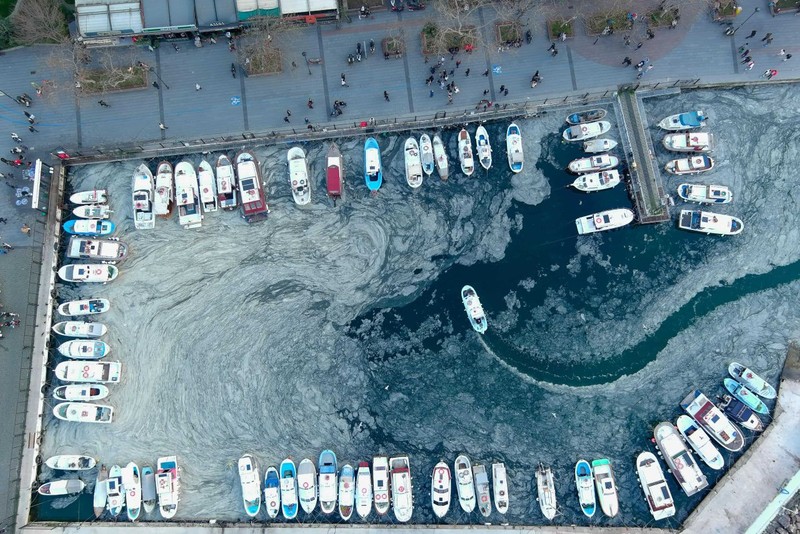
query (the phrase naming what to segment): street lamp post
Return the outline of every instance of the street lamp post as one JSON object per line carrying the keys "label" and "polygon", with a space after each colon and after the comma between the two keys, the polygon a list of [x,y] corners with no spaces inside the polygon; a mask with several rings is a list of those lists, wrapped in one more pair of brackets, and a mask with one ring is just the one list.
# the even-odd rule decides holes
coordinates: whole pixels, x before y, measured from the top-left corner
{"label": "street lamp post", "polygon": [[307,54],[304,50],[301,55],[303,56],[307,67],[308,73],[310,75],[312,75],[312,73],[310,69],[309,61],[307,57]]}
{"label": "street lamp post", "polygon": [[753,13],[752,13],[738,26],[730,33],[731,36],[735,35],[736,31],[739,29],[750,20],[750,18],[760,11],[760,7],[755,7]]}
{"label": "street lamp post", "polygon": [[151,65],[148,69],[151,73],[153,73],[164,86],[166,89],[170,89],[169,87],[159,75]]}

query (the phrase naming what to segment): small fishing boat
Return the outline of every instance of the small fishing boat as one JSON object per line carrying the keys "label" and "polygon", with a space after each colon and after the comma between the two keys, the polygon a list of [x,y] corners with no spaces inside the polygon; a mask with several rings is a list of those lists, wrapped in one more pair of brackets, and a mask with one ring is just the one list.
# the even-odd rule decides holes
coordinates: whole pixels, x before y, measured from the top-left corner
{"label": "small fishing boat", "polygon": [[563,139],[570,142],[577,141],[582,141],[598,137],[608,132],[612,125],[607,121],[600,121],[598,122],[593,122],[576,125],[566,128],[562,135]]}
{"label": "small fishing boat", "polygon": [[357,514],[363,519],[369,516],[372,508],[372,481],[369,463],[365,461],[359,463],[356,473],[356,491],[355,502]]}
{"label": "small fishing boat", "polygon": [[[299,463],[297,470],[297,474],[298,494],[300,506],[307,514],[312,513],[316,507],[317,503],[317,474],[315,465],[310,459],[306,458]],[[276,488],[278,487],[277,480],[277,470],[276,473]]]}
{"label": "small fishing boat", "polygon": [[102,341],[86,341],[74,340],[65,342],[58,346],[58,352],[62,355],[71,358],[82,360],[98,360],[108,355],[110,351],[110,346],[106,343]]}
{"label": "small fishing boat", "polygon": [[698,110],[672,115],[665,118],[658,123],[659,127],[665,130],[677,131],[703,127],[707,118],[703,111]]}
{"label": "small fishing boat", "polygon": [[391,484],[391,499],[395,517],[398,522],[403,523],[407,522],[411,519],[413,512],[413,501],[412,480],[410,472],[410,464],[407,456],[394,457],[389,459]]}
{"label": "small fishing boat", "polygon": [[48,482],[41,485],[37,490],[37,494],[44,496],[60,496],[81,493],[85,487],[85,483],[79,479],[62,479]]}
{"label": "small fishing boat", "polygon": [[216,181],[213,168],[206,160],[202,160],[198,165],[197,174],[199,197],[202,207],[203,213],[209,213],[218,211],[218,201],[216,187]]}
{"label": "small fishing boat", "polygon": [[122,469],[122,481],[126,496],[126,512],[129,520],[133,522],[137,520],[141,512],[142,496],[141,480],[139,468],[137,464],[130,462],[126,467]]}
{"label": "small fishing boat", "polygon": [[265,476],[264,499],[268,517],[273,519],[276,518],[281,508],[280,493],[280,480],[277,469],[271,466],[267,470]]}
{"label": "small fishing boat", "polygon": [[91,299],[75,300],[60,304],[57,309],[58,313],[65,316],[82,316],[106,313],[110,308],[110,302],[108,299],[96,298]]}
{"label": "small fishing boat", "polygon": [[566,122],[571,125],[577,125],[585,123],[589,123],[599,121],[607,115],[607,111],[604,109],[594,109],[571,114],[566,117]]}
{"label": "small fishing boat", "polygon": [[704,185],[683,183],[678,186],[677,193],[680,198],[685,201],[710,204],[723,204],[732,202],[732,192],[728,187],[719,185]]}
{"label": "small fishing boat", "polygon": [[459,157],[462,173],[466,176],[471,176],[474,171],[474,162],[470,135],[466,129],[461,129],[458,135],[458,149]]}
{"label": "small fishing boat", "polygon": [[296,479],[296,469],[293,460],[286,458],[280,465],[279,473],[280,477],[280,492],[282,507],[282,512],[285,519],[293,519],[297,516],[298,510],[297,488]]}
{"label": "small fishing boat", "polygon": [[217,157],[216,168],[216,187],[218,204],[220,208],[227,211],[234,210],[238,204],[236,186],[236,178],[234,172],[234,167],[229,158],[224,154]]}
{"label": "small fishing boat", "polygon": [[508,164],[513,173],[518,173],[522,171],[524,163],[523,144],[520,129],[516,123],[512,123],[507,127],[506,139]]}
{"label": "small fishing boat", "polygon": [[338,471],[336,455],[332,450],[323,450],[320,455],[318,463],[319,471],[319,497],[321,509],[323,513],[328,514],[332,513],[335,508],[337,497],[337,481]]}
{"label": "small fishing boat", "polygon": [[117,465],[113,465],[109,471],[109,475],[106,482],[107,488],[107,502],[106,507],[113,517],[119,516],[125,504],[125,498],[126,496],[122,482],[122,472],[121,467]]}
{"label": "small fishing boat", "polygon": [[713,135],[705,132],[690,132],[686,133],[679,133],[667,134],[662,141],[663,146],[669,151],[680,152],[706,153],[711,151],[713,147]]}
{"label": "small fishing boat", "polygon": [[249,152],[240,152],[236,157],[236,169],[243,217],[249,224],[265,220],[269,212],[266,200],[266,184],[262,182],[262,178],[260,166],[254,155]]}
{"label": "small fishing boat", "polygon": [[601,153],[610,151],[614,149],[618,144],[618,142],[614,140],[606,138],[600,138],[598,139],[594,139],[584,142],[583,147],[585,152],[590,153]]}
{"label": "small fishing boat", "polygon": [[434,159],[433,145],[430,137],[426,134],[422,134],[419,142],[421,154],[421,161],[423,172],[428,176],[432,175],[435,166]]}
{"label": "small fishing boat", "polygon": [[53,409],[53,414],[59,419],[70,422],[87,423],[100,423],[102,424],[111,423],[113,419],[113,408],[110,406],[78,402],[63,402],[56,405]]}
{"label": "small fishing boat", "polygon": [[644,493],[648,507],[654,519],[659,520],[674,516],[676,511],[673,498],[661,468],[656,457],[653,453],[645,451],[639,454],[636,461],[637,476],[641,487]]}
{"label": "small fishing boat", "polygon": [[617,157],[606,154],[602,154],[594,156],[576,159],[569,163],[568,170],[574,173],[581,173],[605,170],[614,168],[619,164],[619,160]]}
{"label": "small fishing boat", "polygon": [[583,235],[598,232],[616,229],[627,225],[633,222],[634,218],[634,214],[632,210],[624,208],[618,208],[616,209],[608,210],[579,218],[575,220],[577,229],[579,235]]}
{"label": "small fishing boat", "polygon": [[743,222],[738,218],[732,216],[699,210],[682,210],[679,217],[678,228],[686,230],[701,233],[719,235],[736,235],[742,232],[744,227]]}
{"label": "small fishing boat", "polygon": [[103,204],[107,202],[108,198],[107,191],[103,188],[98,190],[92,190],[76,192],[70,196],[70,202],[74,204],[82,205],[99,204]]}
{"label": "small fishing boat", "polygon": [[94,205],[87,205],[79,206],[73,209],[72,212],[76,217],[87,219],[108,219],[111,215],[113,213],[109,206],[105,204],[100,204]]}
{"label": "small fishing boat", "polygon": [[449,164],[445,147],[440,136],[436,133],[433,138],[433,148],[436,167],[441,179],[444,180],[448,180]]}
{"label": "small fishing boat", "polygon": [[115,238],[107,239],[102,239],[78,236],[71,236],[66,248],[66,256],[71,259],[92,260],[97,260],[113,264],[121,261],[125,259],[127,255],[127,245]]}
{"label": "small fishing boat", "polygon": [[58,271],[58,275],[64,282],[86,283],[104,283],[116,279],[119,274],[119,268],[115,266],[106,264],[74,264],[62,266]]}
{"label": "small fishing boat", "polygon": [[255,517],[261,509],[261,481],[258,469],[254,459],[251,455],[247,454],[238,460],[238,470],[242,495],[242,500],[246,514],[250,517]]}
{"label": "small fishing boat", "polygon": [[491,514],[492,506],[490,494],[490,488],[488,476],[485,466],[476,463],[473,467],[473,474],[479,510],[484,517],[487,517]]}
{"label": "small fishing boat", "polygon": [[763,423],[756,413],[739,400],[725,394],[721,396],[721,400],[718,406],[733,421],[742,425],[742,427],[755,432],[760,432],[764,430]]}
{"label": "small fishing boat", "polygon": [[380,188],[383,180],[380,149],[377,142],[374,138],[370,137],[366,139],[364,147],[365,157],[365,179],[367,187],[372,193],[376,193]]}
{"label": "small fishing boat", "polygon": [[721,470],[724,466],[724,459],[705,431],[701,428],[688,415],[681,415],[677,418],[676,427],[685,440],[700,457],[707,466],[715,470]]}
{"label": "small fishing boat", "polygon": [[480,164],[485,170],[489,170],[492,164],[492,151],[488,133],[482,124],[476,129],[476,148]]}
{"label": "small fishing boat", "polygon": [[613,188],[619,184],[621,180],[619,173],[615,168],[611,170],[584,174],[577,177],[572,184],[572,187],[583,192],[594,192]]}
{"label": "small fishing boat", "polygon": [[106,334],[107,328],[104,324],[96,322],[78,321],[63,321],[52,325],[52,331],[56,334],[69,337],[80,338],[98,338]]}
{"label": "small fishing boat", "polygon": [[592,461],[592,473],[594,478],[597,494],[601,509],[606,516],[611,517],[615,517],[619,510],[619,503],[612,465],[608,459],[598,459]]}
{"label": "small fishing boat", "polygon": [[155,474],[152,467],[148,466],[144,466],[142,469],[142,502],[145,513],[148,514],[152,512],[155,508],[157,503],[157,499],[155,478]]}
{"label": "small fishing boat", "polygon": [[473,479],[472,466],[469,458],[465,455],[460,455],[455,459],[454,469],[456,476],[456,487],[460,506],[465,512],[470,513],[473,511],[476,505],[476,499]]}
{"label": "small fishing boat", "polygon": [[766,399],[774,399],[777,395],[776,389],[752,370],[736,362],[732,362],[728,368],[729,375],[750,389],[754,393]]}
{"label": "small fishing boat", "polygon": [[336,200],[342,198],[344,191],[344,181],[345,173],[343,165],[343,158],[336,143],[332,143],[327,153],[326,182],[327,194],[333,200],[335,205]]}
{"label": "small fishing boat", "polygon": [[176,165],[175,170],[175,188],[176,202],[178,210],[178,220],[180,225],[186,229],[201,228],[203,218],[200,205],[200,200],[198,192],[198,184],[195,170],[191,163],[183,161]]}
{"label": "small fishing boat", "polygon": [[107,488],[108,470],[105,465],[101,465],[96,478],[93,496],[93,509],[95,518],[99,518],[105,510],[107,499]]}
{"label": "small fishing boat", "polygon": [[164,218],[169,218],[172,212],[174,203],[173,167],[168,161],[163,161],[158,164],[155,180],[154,201],[154,212],[156,216]]}
{"label": "small fishing boat", "polygon": [[53,399],[61,401],[77,401],[81,402],[101,400],[107,397],[109,393],[109,388],[101,384],[72,384],[56,387],[53,392]]}
{"label": "small fishing boat", "polygon": [[692,156],[691,157],[675,159],[668,162],[664,168],[667,173],[675,175],[693,175],[712,170],[715,164],[714,160],[710,157],[704,154]]}
{"label": "small fishing boat", "polygon": [[670,422],[662,422],[655,426],[654,433],[656,444],[675,479],[687,496],[692,496],[708,486],[706,478],[681,438],[678,432]]}
{"label": "small fishing boat", "polygon": [[496,509],[499,513],[504,514],[508,511],[509,503],[509,498],[506,469],[504,463],[494,463],[492,466],[492,472],[493,494]]}
{"label": "small fishing boat", "polygon": [[539,505],[543,514],[548,520],[552,520],[555,516],[557,512],[557,504],[553,473],[550,467],[546,467],[540,463],[536,472],[537,490]]}
{"label": "small fishing boat", "polygon": [[308,205],[311,200],[311,186],[308,177],[308,170],[305,151],[298,147],[293,147],[288,150],[287,156],[289,171],[289,178],[292,195],[294,202],[298,205]]}
{"label": "small fishing boat", "polygon": [[90,383],[117,383],[120,381],[121,367],[121,363],[117,362],[73,361],[64,361],[57,365],[54,372],[56,377],[60,380],[67,382]]}
{"label": "small fishing boat", "polygon": [[52,469],[68,471],[79,471],[93,469],[96,465],[96,459],[90,456],[84,455],[57,455],[49,458],[45,461],[45,465]]}
{"label": "small fishing boat", "polygon": [[477,294],[472,286],[467,285],[462,287],[461,294],[462,301],[469,319],[470,323],[475,331],[482,334],[487,330],[488,324],[483,307]]}
{"label": "small fishing boat", "polygon": [[134,224],[136,229],[153,229],[155,225],[153,198],[154,183],[152,173],[146,164],[140,164],[134,172],[132,184],[132,192],[133,214]]}
{"label": "small fishing boat", "polygon": [[596,511],[596,500],[594,484],[594,480],[590,464],[586,460],[580,459],[575,466],[575,478],[579,502],[582,512],[589,518],[593,517]]}
{"label": "small fishing boat", "polygon": [[84,236],[107,236],[114,233],[116,226],[113,222],[107,220],[89,219],[75,219],[64,222],[63,229],[69,234]]}
{"label": "small fishing boat", "polygon": [[439,518],[443,518],[448,512],[450,506],[452,478],[451,477],[451,471],[445,462],[441,461],[434,467],[432,474],[431,489],[431,502],[434,515]]}
{"label": "small fishing boat", "polygon": [[388,458],[383,456],[373,457],[372,469],[373,471],[373,496],[376,511],[378,515],[384,515],[388,512],[390,503],[389,488],[389,475]]}
{"label": "small fishing boat", "polygon": [[769,415],[769,410],[765,404],[751,391],[744,385],[730,378],[724,378],[724,386],[729,393],[753,410],[754,412],[765,415]]}
{"label": "small fishing boat", "polygon": [[156,492],[158,496],[158,503],[160,514],[164,519],[170,519],[174,517],[177,511],[177,507],[179,502],[180,480],[180,475],[176,456],[158,457],[155,478],[156,486]]}
{"label": "small fishing boat", "polygon": [[342,519],[348,521],[352,515],[355,502],[355,476],[353,468],[350,464],[346,464],[342,467],[339,482],[339,512]]}
{"label": "small fishing boat", "polygon": [[699,390],[693,390],[681,401],[680,406],[717,442],[731,452],[736,452],[742,449],[744,445],[744,440],[741,430],[733,423]]}
{"label": "small fishing boat", "polygon": [[420,156],[419,147],[415,138],[410,137],[405,141],[404,152],[404,157],[406,181],[411,188],[415,189],[420,187],[423,181],[422,166]]}

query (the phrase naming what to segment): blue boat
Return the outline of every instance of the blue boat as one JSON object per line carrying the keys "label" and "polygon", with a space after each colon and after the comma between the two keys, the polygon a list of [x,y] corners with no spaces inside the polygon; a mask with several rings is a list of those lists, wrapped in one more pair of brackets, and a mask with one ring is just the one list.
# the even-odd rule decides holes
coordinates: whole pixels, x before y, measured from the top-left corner
{"label": "blue boat", "polygon": [[269,467],[266,472],[265,479],[264,498],[268,516],[273,519],[278,515],[280,508],[280,481],[277,470],[273,467]]}
{"label": "blue boat", "polygon": [[287,458],[280,464],[280,494],[282,505],[282,510],[283,516],[287,519],[293,519],[297,516],[298,510],[297,485],[296,478],[296,469],[293,461]]}
{"label": "blue boat", "polygon": [[659,122],[659,127],[666,130],[677,131],[703,127],[707,118],[703,111],[692,111],[669,116]]}
{"label": "blue boat", "polygon": [[104,236],[114,233],[116,227],[113,222],[105,220],[92,220],[78,219],[66,221],[63,225],[65,232],[75,235],[84,236]]}
{"label": "blue boat", "polygon": [[365,142],[364,148],[365,154],[365,178],[366,184],[369,190],[374,193],[378,191],[382,184],[383,177],[382,172],[380,148],[377,142],[374,138],[370,137]]}
{"label": "blue boat", "polygon": [[594,485],[594,479],[592,473],[590,464],[585,460],[581,459],[576,463],[575,470],[575,477],[579,500],[582,511],[588,517],[593,517],[596,511],[596,501]]}
{"label": "blue boat", "polygon": [[335,453],[330,450],[324,450],[320,455],[318,464],[319,470],[319,498],[322,511],[326,514],[332,513],[335,508],[337,497],[337,461]]}
{"label": "blue boat", "polygon": [[756,412],[765,415],[769,415],[769,410],[765,404],[751,391],[747,387],[735,380],[730,378],[724,378],[724,387],[735,397]]}

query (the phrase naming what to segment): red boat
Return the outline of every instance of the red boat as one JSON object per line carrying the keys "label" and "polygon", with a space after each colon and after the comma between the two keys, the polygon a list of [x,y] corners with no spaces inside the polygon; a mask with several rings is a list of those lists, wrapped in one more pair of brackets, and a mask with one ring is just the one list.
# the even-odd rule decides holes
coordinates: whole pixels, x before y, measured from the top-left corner
{"label": "red boat", "polygon": [[254,155],[248,152],[240,152],[236,157],[236,166],[238,178],[238,186],[240,193],[242,208],[242,216],[249,223],[259,222],[265,220],[269,211],[266,201],[266,193],[263,186],[259,164]]}
{"label": "red boat", "polygon": [[327,159],[326,182],[328,195],[333,199],[334,203],[343,196],[344,184],[344,178],[343,159],[337,145],[333,143],[328,152]]}

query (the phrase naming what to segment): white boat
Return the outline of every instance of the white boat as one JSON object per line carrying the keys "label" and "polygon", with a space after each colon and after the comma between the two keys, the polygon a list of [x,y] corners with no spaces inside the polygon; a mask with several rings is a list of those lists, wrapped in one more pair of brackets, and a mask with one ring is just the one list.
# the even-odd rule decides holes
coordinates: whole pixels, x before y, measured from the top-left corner
{"label": "white boat", "polygon": [[504,514],[508,511],[509,503],[509,496],[506,469],[504,463],[494,463],[492,466],[492,482],[495,507],[499,513]]}
{"label": "white boat", "polygon": [[470,136],[466,129],[461,129],[458,135],[458,150],[462,173],[467,176],[471,176],[474,171],[474,162]]}
{"label": "white boat", "polygon": [[262,181],[262,176],[260,166],[254,154],[244,151],[237,154],[235,160],[237,177],[243,218],[249,223],[259,222],[265,220],[269,212],[266,191],[266,183]]}
{"label": "white boat", "polygon": [[93,495],[93,509],[95,518],[99,518],[105,510],[107,499],[107,486],[106,482],[108,478],[108,470],[105,465],[101,465],[101,466],[96,477]]}
{"label": "white boat", "polygon": [[216,165],[216,188],[219,207],[225,210],[234,210],[238,204],[236,186],[236,180],[233,165],[230,160],[226,155],[220,155],[217,160]]}
{"label": "white boat", "polygon": [[598,459],[592,461],[592,473],[594,478],[597,494],[601,509],[606,516],[610,517],[614,517],[618,514],[619,508],[618,496],[612,466],[608,459]]}
{"label": "white boat", "polygon": [[728,367],[728,371],[731,376],[746,386],[754,393],[766,399],[775,399],[777,395],[776,389],[753,371],[743,365],[733,361]]}
{"label": "white boat", "polygon": [[206,160],[202,160],[198,165],[197,174],[198,188],[200,201],[203,213],[209,213],[218,211],[218,203],[216,187],[216,181],[213,168]]}
{"label": "white boat", "polygon": [[282,513],[285,519],[293,519],[297,516],[298,510],[297,488],[296,477],[296,470],[294,462],[287,457],[280,465],[279,473],[280,481],[280,490]]}
{"label": "white boat", "polygon": [[108,355],[110,351],[110,346],[106,343],[102,341],[93,341],[73,340],[63,343],[58,346],[58,352],[62,355],[71,358],[82,360],[98,360]]}
{"label": "white boat", "polygon": [[113,419],[113,408],[109,406],[77,402],[64,402],[56,405],[53,409],[53,414],[59,419],[70,422],[89,423],[111,423]]}
{"label": "white boat", "polygon": [[395,457],[389,459],[391,484],[391,499],[395,517],[399,523],[406,523],[411,519],[413,512],[413,501],[412,480],[410,472],[410,464],[407,456]]}
{"label": "white boat", "polygon": [[165,519],[170,519],[174,517],[177,511],[177,507],[179,502],[180,480],[180,475],[176,456],[158,457],[155,477],[156,487],[156,491],[158,498],[158,505],[161,517]]}
{"label": "white boat", "polygon": [[105,204],[93,204],[91,205],[85,205],[79,206],[73,209],[72,212],[75,216],[86,219],[101,220],[110,218],[111,214],[113,213],[109,206]]}
{"label": "white boat", "polygon": [[172,165],[168,161],[163,161],[158,164],[155,180],[154,203],[154,212],[156,216],[168,218],[172,213],[174,202],[173,169]]}
{"label": "white boat", "polygon": [[617,157],[605,154],[598,155],[576,159],[569,163],[568,168],[572,173],[581,173],[598,171],[612,169],[616,167],[619,163],[619,159]]}
{"label": "white boat", "polygon": [[352,515],[355,503],[355,474],[351,464],[346,464],[342,467],[339,482],[339,510],[340,516],[344,521],[348,521]]}
{"label": "white boat", "polygon": [[384,515],[388,512],[390,503],[389,488],[389,477],[388,458],[380,456],[373,458],[372,469],[373,473],[373,496],[376,511],[378,515]]}
{"label": "white boat", "polygon": [[106,313],[110,308],[110,303],[109,299],[95,298],[90,299],[76,300],[63,303],[58,306],[57,310],[59,314],[66,316],[82,316]]}
{"label": "white boat", "polygon": [[68,382],[93,383],[118,383],[120,379],[121,367],[121,363],[117,362],[73,361],[65,361],[58,364],[55,369],[55,376],[60,380]]}
{"label": "white boat", "polygon": [[719,235],[736,235],[742,232],[744,227],[743,222],[738,218],[732,216],[699,210],[682,210],[680,214],[678,226],[681,229],[701,233]]}
{"label": "white boat", "polygon": [[674,516],[676,511],[673,498],[661,468],[655,455],[646,451],[639,454],[636,461],[637,476],[641,487],[644,493],[647,504],[654,520],[661,520]]}
{"label": "white boat", "polygon": [[201,227],[203,218],[200,205],[196,172],[192,164],[183,160],[175,166],[175,194],[179,224],[186,229],[197,228]]}
{"label": "white boat", "polygon": [[726,415],[718,408],[699,390],[693,390],[680,403],[681,407],[717,442],[731,452],[737,452],[744,447],[744,438],[740,429],[728,419]]}
{"label": "white boat", "polygon": [[102,204],[107,202],[108,198],[107,191],[103,188],[98,190],[92,190],[76,192],[70,196],[70,203],[81,205]]}
{"label": "white boat", "polygon": [[447,181],[449,169],[449,164],[445,147],[439,135],[435,134],[432,141],[436,167],[441,179]]}
{"label": "white boat", "polygon": [[287,156],[289,168],[289,178],[292,195],[294,202],[298,205],[306,205],[310,203],[311,199],[311,187],[308,176],[308,170],[305,151],[298,147],[292,147],[288,152]]}
{"label": "white boat", "polygon": [[608,210],[579,218],[575,220],[577,229],[579,235],[583,235],[620,228],[633,222],[634,218],[634,213],[629,209],[621,208]]}
{"label": "white boat", "polygon": [[589,123],[598,121],[602,119],[607,115],[607,111],[604,109],[592,109],[581,112],[572,113],[565,118],[566,122],[571,125],[577,125],[585,123]]}
{"label": "white boat", "polygon": [[45,462],[45,464],[48,468],[67,471],[79,471],[93,469],[96,465],[96,459],[90,456],[84,455],[58,455],[48,458]]}
{"label": "white boat", "polygon": [[125,499],[126,495],[122,481],[122,471],[119,465],[113,465],[109,471],[109,475],[106,481],[107,491],[107,502],[106,507],[113,517],[117,517],[121,512],[125,504]]}
{"label": "white boat", "polygon": [[410,137],[405,141],[404,150],[404,159],[406,180],[409,186],[414,189],[418,188],[422,185],[423,179],[422,167],[419,149],[416,139]]}
{"label": "white boat", "polygon": [[317,495],[317,475],[316,468],[312,460],[305,458],[299,464],[297,470],[298,495],[301,508],[308,514],[312,513],[316,507],[318,498]]}
{"label": "white boat", "polygon": [[585,460],[581,459],[576,463],[575,470],[575,478],[579,502],[581,509],[585,516],[590,518],[594,516],[597,508],[596,504],[595,487],[595,483],[590,464]]}
{"label": "white boat", "polygon": [[685,440],[695,451],[705,463],[709,467],[716,470],[720,470],[724,468],[724,459],[705,431],[701,428],[687,415],[681,415],[677,418],[676,427]]}
{"label": "white boat", "polygon": [[441,461],[434,467],[432,474],[431,487],[431,502],[434,515],[439,518],[443,518],[447,513],[450,506],[452,479],[450,470],[445,462]]}
{"label": "white boat", "polygon": [[61,401],[77,401],[81,402],[88,401],[101,400],[107,397],[109,393],[109,388],[101,384],[70,384],[56,387],[53,392],[53,399]]}
{"label": "white boat", "polygon": [[666,134],[662,142],[663,146],[668,150],[676,152],[692,152],[701,153],[710,152],[713,147],[713,135],[705,132],[689,132],[687,133],[680,133]]}
{"label": "white boat", "polygon": [[598,121],[596,122],[584,123],[566,128],[562,135],[563,139],[567,141],[582,141],[598,137],[606,133],[610,130],[611,126],[610,122],[606,121]]}
{"label": "white boat", "polygon": [[703,111],[698,110],[672,115],[667,117],[660,121],[658,124],[660,128],[667,130],[677,131],[703,127],[707,118],[707,117]]}
{"label": "white boat", "polygon": [[481,124],[476,131],[476,148],[479,161],[481,165],[485,170],[489,170],[492,164],[492,151],[488,133],[484,127]]}
{"label": "white boat", "polygon": [[[267,470],[265,475],[264,502],[268,517],[272,519],[276,518],[281,509],[280,492],[280,480],[278,472],[275,467],[270,466]],[[316,505],[316,494],[315,492],[314,505]]]}
{"label": "white boat", "polygon": [[335,508],[337,497],[337,487],[338,467],[335,454],[330,450],[323,450],[320,455],[318,463],[319,471],[319,497],[321,509],[323,513],[328,514],[332,513]]}
{"label": "white boat", "polygon": [[57,323],[52,326],[52,331],[57,334],[68,337],[81,338],[99,338],[107,333],[107,328],[103,323],[84,321],[63,321]]}
{"label": "white boat", "polygon": [[601,138],[597,139],[594,139],[584,142],[583,147],[585,152],[590,153],[598,153],[607,152],[613,150],[618,144],[616,140],[605,138]]}
{"label": "white boat", "polygon": [[153,199],[153,192],[154,186],[152,173],[146,164],[141,164],[137,168],[133,175],[132,188],[133,216],[135,229],[153,229],[155,225],[155,221]]}
{"label": "white boat", "polygon": [[512,123],[507,127],[506,139],[508,164],[513,173],[518,173],[523,170],[524,162],[523,144],[520,129],[516,123]]}
{"label": "white boat", "polygon": [[555,516],[557,512],[557,506],[556,493],[553,474],[551,467],[546,467],[540,463],[536,471],[537,491],[538,499],[540,508],[543,514],[548,520],[552,520]]}
{"label": "white boat", "polygon": [[732,202],[732,192],[728,187],[719,185],[706,185],[683,183],[678,186],[677,193],[680,198],[685,201],[710,204],[723,204]]}
{"label": "white boat", "polygon": [[423,171],[428,176],[432,175],[435,166],[434,159],[433,145],[430,137],[426,134],[421,134],[419,144],[421,153],[420,157]]}
{"label": "white boat", "polygon": [[467,285],[462,288],[461,293],[462,303],[464,306],[470,323],[475,331],[482,334],[487,330],[488,324],[483,307],[477,294],[472,286]]}
{"label": "white boat", "polygon": [[250,517],[256,517],[261,507],[261,481],[258,469],[254,459],[251,455],[247,454],[238,460],[238,471],[240,482],[243,503],[246,514]]}
{"label": "white boat", "polygon": [[138,465],[131,461],[126,467],[122,469],[122,480],[126,495],[126,513],[130,521],[136,521],[140,515],[142,502],[142,491],[140,473]]}
{"label": "white boat", "polygon": [[92,260],[96,260],[113,264],[121,261],[125,259],[127,255],[127,245],[115,238],[105,239],[77,236],[71,236],[68,242],[66,252],[66,256],[71,259]]}
{"label": "white boat", "polygon": [[149,514],[156,508],[157,501],[155,478],[155,474],[151,466],[144,466],[142,469],[142,503],[145,513]]}
{"label": "white boat", "polygon": [[455,459],[454,469],[456,476],[456,487],[460,506],[465,512],[470,513],[475,509],[476,503],[476,499],[473,479],[472,466],[469,458],[465,455],[460,455]]}
{"label": "white boat", "polygon": [[484,517],[488,517],[491,513],[492,507],[490,492],[490,487],[488,475],[485,466],[476,463],[473,467],[473,474],[479,511]]}
{"label": "white boat", "polygon": [[356,473],[356,492],[355,501],[357,514],[363,519],[369,516],[372,508],[372,479],[368,462],[364,461],[359,463]]}
{"label": "white boat", "polygon": [[579,176],[573,181],[572,186],[576,189],[583,192],[594,192],[613,188],[619,184],[621,180],[618,170],[613,169],[611,170],[603,171],[585,174]]}
{"label": "white boat", "polygon": [[79,479],[65,479],[52,481],[42,484],[37,490],[37,494],[44,496],[59,496],[81,493],[85,487],[85,483]]}
{"label": "white boat", "polygon": [[707,487],[708,483],[705,476],[681,438],[678,432],[670,422],[661,422],[654,428],[654,435],[656,444],[660,451],[671,472],[687,496],[691,496]]}
{"label": "white boat", "polygon": [[675,175],[693,175],[712,170],[715,165],[714,159],[704,154],[700,154],[689,157],[671,160],[664,167],[667,173]]}
{"label": "white boat", "polygon": [[115,266],[106,264],[72,264],[63,266],[58,271],[58,275],[63,281],[81,283],[104,283],[116,279],[119,274],[119,268]]}

